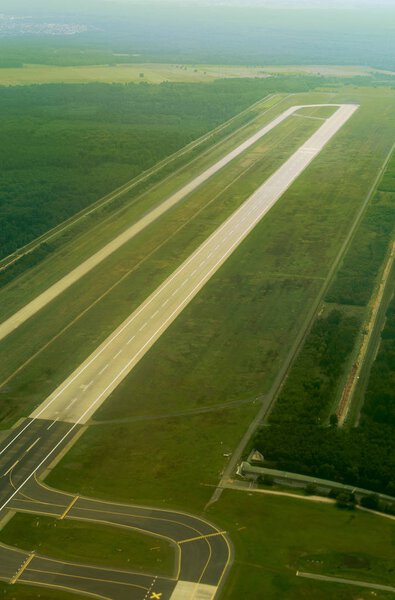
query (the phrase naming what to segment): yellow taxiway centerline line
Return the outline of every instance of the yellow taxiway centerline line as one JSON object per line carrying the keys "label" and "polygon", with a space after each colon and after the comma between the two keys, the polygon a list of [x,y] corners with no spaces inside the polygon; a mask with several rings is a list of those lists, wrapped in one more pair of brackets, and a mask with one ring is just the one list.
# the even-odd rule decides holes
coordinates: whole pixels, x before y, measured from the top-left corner
{"label": "yellow taxiway centerline line", "polygon": [[217,536],[222,536],[226,534],[228,532],[224,531],[219,531],[214,533],[213,533],[196,537],[183,540],[178,542],[178,544],[182,544],[200,540],[205,540],[205,539]]}
{"label": "yellow taxiway centerline line", "polygon": [[36,554],[32,553],[27,558],[19,570],[10,581],[10,584],[15,584],[29,565],[33,559],[35,555]]}
{"label": "yellow taxiway centerline line", "polygon": [[79,498],[78,494],[77,496],[74,497],[71,502],[60,517],[59,516],[59,520],[63,520],[67,515],[75,504]]}

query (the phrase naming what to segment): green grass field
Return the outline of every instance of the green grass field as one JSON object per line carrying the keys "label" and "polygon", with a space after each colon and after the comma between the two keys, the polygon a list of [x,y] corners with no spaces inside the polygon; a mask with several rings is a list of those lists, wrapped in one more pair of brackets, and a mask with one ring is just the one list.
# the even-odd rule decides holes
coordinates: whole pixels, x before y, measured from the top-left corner
{"label": "green grass field", "polygon": [[12,586],[5,584],[0,581],[0,595],[2,599],[7,600],[86,600],[86,596],[73,593],[69,593],[49,588],[41,587],[37,587],[19,584]]}
{"label": "green grass field", "polygon": [[49,517],[18,514],[0,531],[0,541],[5,544],[12,545],[21,549],[61,560],[87,564],[100,565],[125,570],[131,570],[167,576],[172,576],[175,568],[175,555],[174,548],[166,541],[160,538],[144,535],[131,529],[119,528],[114,531],[113,527],[95,524],[67,520],[61,521]]}
{"label": "green grass field", "polygon": [[394,542],[395,526],[393,521],[358,511],[354,513],[344,512],[333,506],[310,502],[228,490],[224,492],[219,502],[211,507],[208,512],[209,517],[228,531],[235,547],[235,562],[222,596],[228,600],[238,600],[241,593],[251,599],[290,600],[347,600],[390,599],[391,594],[330,583],[306,580],[295,576],[297,570],[395,586]]}

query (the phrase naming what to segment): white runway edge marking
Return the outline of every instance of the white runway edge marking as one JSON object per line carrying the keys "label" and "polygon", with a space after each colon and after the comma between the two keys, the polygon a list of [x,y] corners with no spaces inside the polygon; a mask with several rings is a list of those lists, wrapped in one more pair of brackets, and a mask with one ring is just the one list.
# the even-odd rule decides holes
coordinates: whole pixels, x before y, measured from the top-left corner
{"label": "white runway edge marking", "polygon": [[[191,255],[175,273],[167,279],[163,285],[155,292],[151,296],[110,338],[103,343],[102,347],[79,368],[67,381],[64,385],[59,388],[53,396],[33,413],[31,419],[11,441],[0,451],[0,455],[5,452],[12,443],[37,419],[54,403],[57,399],[107,348],[139,315],[142,311],[146,309],[164,289],[169,286],[182,270],[187,268],[190,262],[195,259],[197,255],[201,254],[209,243],[214,235],[219,235],[227,226],[229,221],[252,200],[250,198],[228,219],[198,248],[196,252]],[[338,106],[339,110],[312,136],[314,137],[326,127],[332,123],[342,110],[347,111],[347,115],[342,115],[337,121],[335,129],[322,146],[321,150],[326,144],[341,127],[352,115],[359,106],[354,105],[325,104],[320,106]],[[295,106],[284,113],[288,116],[303,107]],[[290,160],[301,152],[299,150],[278,170],[280,171],[288,164]],[[305,168],[313,161],[313,156],[303,159],[306,161]],[[267,185],[276,175],[278,171],[263,184]],[[250,215],[257,207],[248,209],[247,214]],[[170,296],[175,296],[179,290],[175,290]],[[309,144],[312,138],[301,148],[302,149]],[[246,232],[246,236],[252,228],[249,226]],[[275,119],[277,125],[282,120]],[[207,261],[207,258],[200,263],[203,264]]]}
{"label": "white runway edge marking", "polygon": [[[265,209],[262,214],[258,215],[241,236],[234,241],[222,258],[218,260],[201,281],[187,295],[173,312],[167,318],[158,329],[143,345],[135,355],[97,397],[65,434],[0,507],[1,512],[44,464],[49,459],[54,455],[57,450],[64,442],[96,407],[113,387],[117,381],[122,379],[125,372],[129,372],[131,364],[140,359],[151,344],[153,340],[158,338],[159,336],[189,302],[203,286],[205,282],[209,280],[212,274],[218,267],[233,251],[239,244],[241,239],[245,238],[263,216],[279,198],[275,198]],[[213,236],[220,234],[221,230],[228,225],[228,222],[240,211],[236,211],[213,235],[209,237],[187,261],[171,276],[165,282],[116,332],[111,338],[104,343],[97,353],[86,362],[55,395],[51,403],[109,346],[130,324],[149,305],[188,265],[191,261],[196,259],[203,250],[212,240]],[[343,105],[343,114],[339,116],[340,108],[331,119],[314,134],[313,139],[335,121],[335,126],[330,135],[322,140],[322,149],[359,107],[354,105]],[[299,151],[268,180],[265,185],[269,185],[278,173],[287,168],[289,162]],[[312,162],[313,157],[305,157],[305,164],[301,172]],[[38,414],[42,414],[49,406],[47,402]],[[260,188],[241,208],[259,193]],[[298,176],[297,174],[288,185],[286,190]],[[278,197],[282,196],[285,190],[282,190]]]}
{"label": "white runway edge marking", "polygon": [[[5,337],[64,291],[73,283],[77,281],[130,240],[137,234],[198,188],[205,182],[261,139],[281,123],[300,109],[314,105],[303,105],[289,108],[252,136],[187,184],[180,190],[176,192],[130,227],[54,284],[5,321],[0,324],[0,340]],[[342,106],[338,104],[323,105],[322,106]]]}

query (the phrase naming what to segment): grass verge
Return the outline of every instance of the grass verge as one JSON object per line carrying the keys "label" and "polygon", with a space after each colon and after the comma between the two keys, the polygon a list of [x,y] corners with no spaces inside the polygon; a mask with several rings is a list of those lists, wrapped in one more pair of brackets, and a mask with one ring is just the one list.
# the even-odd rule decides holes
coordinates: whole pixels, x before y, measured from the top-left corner
{"label": "grass verge", "polygon": [[238,600],[243,596],[254,599],[286,600],[348,600],[389,599],[391,594],[330,583],[305,580],[296,576],[297,570],[395,586],[394,542],[395,525],[393,521],[363,512],[349,513],[330,506],[297,500],[226,490],[218,503],[209,508],[208,516],[229,533],[235,548],[235,562],[222,596],[228,600]]}

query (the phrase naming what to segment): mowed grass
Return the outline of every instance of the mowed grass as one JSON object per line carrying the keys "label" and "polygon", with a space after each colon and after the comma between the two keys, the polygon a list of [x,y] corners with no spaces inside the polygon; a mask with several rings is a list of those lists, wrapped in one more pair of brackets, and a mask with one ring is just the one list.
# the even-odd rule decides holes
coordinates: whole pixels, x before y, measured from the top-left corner
{"label": "mowed grass", "polygon": [[[56,338],[3,388],[3,397],[0,407],[2,418],[9,421],[40,402],[108,335],[200,244],[230,214],[307,138],[319,126],[319,122],[305,119],[294,119],[283,124],[281,129],[266,140],[262,140],[234,164],[230,165],[190,196],[189,200],[173,210],[105,261],[77,284],[3,341],[3,348],[7,350],[7,362],[0,366],[1,381],[41,349],[44,344]],[[64,333],[57,335],[66,326]]]}
{"label": "mowed grass", "polygon": [[214,65],[182,65],[149,63],[139,64],[73,66],[27,65],[21,68],[0,68],[0,85],[25,85],[49,83],[66,83],[70,84],[95,82],[110,83],[146,82],[153,84],[159,84],[166,81],[171,82],[183,82],[206,83],[211,80],[222,78],[245,78],[269,77],[261,67],[249,67]]}
{"label": "mowed grass", "polygon": [[41,586],[37,587],[29,585],[18,584],[14,585],[9,585],[0,581],[0,595],[3,600],[86,600],[87,595],[81,595],[74,592],[69,593],[51,588],[46,588]]}
{"label": "mowed grass", "polygon": [[207,65],[144,63],[128,63],[115,65],[67,66],[58,66],[28,64],[20,68],[0,68],[0,85],[6,86],[51,83],[89,83],[93,82],[114,83],[144,82],[158,84],[166,81],[171,82],[185,82],[206,83],[211,80],[222,78],[246,78],[269,77],[279,73],[315,74],[334,77],[348,77],[370,75],[374,70],[366,67],[328,66],[290,66],[286,67],[270,66],[257,66]]}
{"label": "mowed grass", "polygon": [[175,554],[174,547],[166,540],[152,536],[145,535],[132,529],[120,528],[76,521],[66,520],[61,521],[48,517],[23,514],[16,514],[12,519],[0,532],[0,541],[5,544],[14,546],[20,549],[51,557],[55,559],[139,572],[152,573],[156,575],[173,576],[175,565]]}
{"label": "mowed grass", "polygon": [[210,507],[207,514],[210,519],[228,532],[235,548],[235,561],[222,596],[228,600],[238,600],[243,597],[259,600],[266,598],[270,600],[318,600],[347,600],[390,599],[392,594],[339,584],[306,580],[295,576],[298,570],[306,572],[395,586],[395,522],[385,518],[359,511],[352,513],[340,510],[333,506],[313,502],[259,494],[226,490],[218,502]]}

